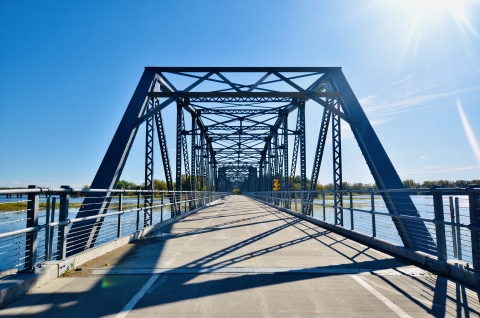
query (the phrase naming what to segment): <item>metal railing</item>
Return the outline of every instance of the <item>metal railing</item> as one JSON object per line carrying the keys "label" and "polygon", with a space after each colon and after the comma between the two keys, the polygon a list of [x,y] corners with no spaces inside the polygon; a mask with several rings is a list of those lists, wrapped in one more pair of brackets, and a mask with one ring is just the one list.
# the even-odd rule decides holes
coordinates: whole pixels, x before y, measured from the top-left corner
{"label": "metal railing", "polygon": [[[251,192],[245,195],[263,202],[311,216],[329,223],[335,226],[339,226],[390,242],[403,247],[402,239],[395,226],[394,221],[400,219],[416,224],[423,223],[433,239],[433,246],[429,246],[440,260],[457,260],[466,262],[469,269],[476,271],[480,270],[480,187],[475,187],[465,188],[400,189],[390,190],[371,189],[367,190],[281,191]],[[383,198],[382,193],[392,198],[401,193],[408,193],[414,204],[417,216],[403,215],[401,209],[398,214],[390,214]],[[342,213],[343,224],[336,224],[335,213]],[[335,205],[334,194],[342,193],[342,201]],[[432,244],[432,241],[425,238],[424,244]]]}
{"label": "metal railing", "polygon": [[[61,260],[78,252],[78,246],[84,244],[85,232],[91,233],[93,226],[100,229],[94,236],[94,242],[81,250],[99,246],[152,225],[161,223],[171,218],[224,197],[229,193],[202,191],[167,191],[88,189],[73,189],[68,187],[56,188],[40,188],[30,185],[28,189],[0,190],[0,271],[17,269],[21,272],[32,272],[44,262],[52,260]],[[98,204],[84,203],[84,199],[93,197],[106,208],[99,209]],[[76,227],[74,235],[68,235],[70,229],[74,223]]]}

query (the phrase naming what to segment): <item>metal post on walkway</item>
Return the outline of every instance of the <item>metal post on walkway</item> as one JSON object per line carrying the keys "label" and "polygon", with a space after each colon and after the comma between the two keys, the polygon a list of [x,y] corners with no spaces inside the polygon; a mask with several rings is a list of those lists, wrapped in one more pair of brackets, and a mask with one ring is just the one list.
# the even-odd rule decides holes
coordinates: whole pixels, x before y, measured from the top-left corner
{"label": "metal post on walkway", "polygon": [[349,197],[350,201],[350,210],[351,226],[351,230],[354,230],[354,218],[353,201],[353,196],[351,188],[350,191]]}
{"label": "metal post on walkway", "polygon": [[160,223],[164,222],[163,221],[164,204],[164,192],[162,192],[161,198],[161,202],[160,217]]}
{"label": "metal post on walkway", "polygon": [[[480,189],[480,185],[470,185],[467,190],[469,197],[470,223],[478,229],[480,226]],[[480,271],[480,231],[476,230],[471,230],[472,257],[472,261],[473,267],[475,271]]]}
{"label": "metal post on walkway", "polygon": [[139,228],[140,211],[141,197],[141,193],[138,193],[137,196],[137,204],[136,221],[136,229],[138,232]]}
{"label": "metal post on walkway", "polygon": [[452,242],[453,248],[454,258],[457,258],[458,255],[457,250],[457,243],[455,227],[455,213],[453,200],[452,196],[449,196],[449,200],[450,218],[450,222],[452,223],[451,228],[452,238]]}
{"label": "metal post on walkway", "polygon": [[372,237],[376,237],[376,220],[375,213],[372,212],[375,212],[375,205],[374,198],[374,194],[370,189],[371,203],[371,209],[372,215],[371,213],[372,223]]}
{"label": "metal post on walkway", "polygon": [[[117,237],[118,239],[121,235],[121,215],[123,214],[118,214],[117,219]],[[122,211],[123,209],[123,194],[121,193],[119,193],[119,195],[118,202],[119,200],[118,207],[118,211]],[[152,201],[153,203],[153,198]]]}
{"label": "metal post on walkway", "polygon": [[[68,226],[65,221],[68,219],[68,214],[70,194],[66,192],[62,192],[60,195],[60,205],[59,218],[59,222],[64,222],[64,224],[60,224],[58,228],[58,232],[57,249],[58,249],[57,256],[57,260],[63,260],[66,256],[67,237],[68,231]],[[69,186],[62,185],[61,187],[62,189],[73,190]]]}
{"label": "metal post on walkway", "polygon": [[[24,268],[21,272],[27,273],[31,273],[35,271],[35,265],[37,261],[37,253],[38,239],[37,241],[38,231],[34,231],[26,234],[25,255],[25,263]],[[38,226],[39,195],[40,194],[34,193],[28,193],[27,212],[27,218],[26,227],[30,228]],[[28,188],[33,189],[37,187],[34,185],[29,185]]]}
{"label": "metal post on walkway", "polygon": [[52,240],[50,228],[51,212],[51,199],[52,199],[49,194],[46,199],[46,217],[45,238],[45,261],[50,261],[51,259]]}
{"label": "metal post on walkway", "polygon": [[439,260],[447,260],[446,235],[445,233],[444,216],[443,197],[441,192],[435,188],[432,188],[434,208],[435,222],[436,235],[437,241],[437,253]]}
{"label": "metal post on walkway", "polygon": [[[457,256],[458,260],[462,260],[462,249],[461,234],[461,230],[460,226],[457,225],[456,227],[457,235],[457,252],[458,252]],[[458,197],[455,197],[455,207],[456,223],[459,224],[460,222],[460,218],[459,201]]]}
{"label": "metal post on walkway", "polygon": [[322,192],[322,198],[323,214],[323,221],[326,221],[326,213],[325,198],[325,193],[323,189]]}

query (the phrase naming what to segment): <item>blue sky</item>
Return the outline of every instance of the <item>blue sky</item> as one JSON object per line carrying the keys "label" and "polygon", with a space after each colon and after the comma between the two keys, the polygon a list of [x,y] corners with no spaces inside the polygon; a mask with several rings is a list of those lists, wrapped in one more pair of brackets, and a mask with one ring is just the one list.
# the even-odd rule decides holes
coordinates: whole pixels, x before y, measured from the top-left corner
{"label": "blue sky", "polygon": [[[480,2],[476,0],[451,0],[229,1],[90,1],[76,2],[0,1],[0,128],[1,132],[0,163],[0,186],[37,183],[47,186],[90,184],[145,66],[340,66],[361,103],[402,179],[412,178],[417,181],[444,179],[480,179],[480,125]],[[344,162],[344,181],[369,183],[373,181],[353,137],[344,124],[343,158]],[[139,137],[132,150],[122,178],[138,182],[143,178],[144,151]],[[309,173],[318,132],[320,112],[306,107],[313,115],[307,117],[307,164]],[[330,153],[326,154],[320,177],[320,183],[332,182]],[[161,161],[157,160],[156,177],[162,179]],[[174,138],[174,126],[166,122],[170,138]],[[173,110],[166,109],[163,117],[174,116]]]}

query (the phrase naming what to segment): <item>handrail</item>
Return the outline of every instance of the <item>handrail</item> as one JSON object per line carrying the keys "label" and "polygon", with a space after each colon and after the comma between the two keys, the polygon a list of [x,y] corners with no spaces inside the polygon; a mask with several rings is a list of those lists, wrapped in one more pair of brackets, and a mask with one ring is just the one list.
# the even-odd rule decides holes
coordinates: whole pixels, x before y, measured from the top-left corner
{"label": "handrail", "polygon": [[[15,257],[14,262],[20,262],[17,266],[25,264],[23,271],[32,272],[38,264],[37,257],[38,242],[37,233],[41,233],[40,237],[44,239],[45,254],[39,254],[44,261],[53,259],[52,251],[57,251],[56,258],[63,259],[66,255],[67,246],[75,246],[77,239],[75,235],[70,238],[65,234],[68,230],[68,225],[96,220],[103,223],[104,218],[118,216],[110,220],[117,220],[117,227],[116,231],[109,227],[100,242],[101,244],[134,232],[136,223],[136,230],[155,224],[164,222],[164,209],[170,207],[170,218],[196,208],[205,205],[215,200],[224,197],[230,193],[207,191],[177,191],[155,190],[105,189],[46,188],[35,188],[0,190],[0,195],[6,195],[8,200],[12,194],[28,195],[28,199],[23,199],[23,204],[27,204],[26,209],[11,212],[22,214],[22,220],[26,221],[26,228],[0,233],[0,239],[9,240],[13,237],[26,234],[26,238],[16,239],[0,244],[0,248],[6,248],[0,255],[0,269],[4,270],[9,268],[1,268],[2,264],[11,264],[10,258]],[[73,218],[68,218],[68,195],[74,193],[83,193],[88,198],[88,193],[106,193],[106,195],[99,195],[99,199],[110,203],[114,199],[112,207],[111,203],[109,209],[113,209],[118,202],[118,211],[111,211],[106,213]],[[45,224],[38,224],[40,195],[46,194],[45,219]],[[136,219],[127,218],[122,223],[122,216],[126,214],[136,214]],[[59,203],[56,196],[60,196],[60,213],[54,220],[54,215]],[[136,195],[134,200],[128,199],[123,194],[131,193]],[[55,243],[53,228],[58,227],[58,238]],[[11,218],[12,214],[8,212],[0,213],[0,222],[3,215]],[[134,204],[137,206],[123,209],[123,204]],[[144,199],[154,197],[154,201],[144,201],[141,205],[142,195]],[[144,220],[140,221],[140,211],[145,211]],[[25,247],[17,246],[24,243]],[[23,256],[14,257],[20,253]],[[158,218],[153,219],[154,213]],[[11,200],[4,203],[15,202]],[[123,226],[128,226],[124,231]],[[161,213],[159,219],[157,213]],[[179,208],[173,209],[174,205]],[[12,222],[4,222],[8,224]]]}
{"label": "handrail", "polygon": [[[480,238],[480,186],[474,185],[467,188],[440,188],[372,189],[281,191],[248,192],[246,195],[263,202],[304,214],[310,217],[320,218],[334,226],[342,227],[365,234],[371,231],[372,237],[377,237],[377,224],[376,217],[403,220],[407,222],[420,222],[429,224],[429,232],[435,239],[434,241],[416,242],[420,244],[434,244],[433,248],[440,260],[446,260],[450,256],[459,260],[470,259],[475,270],[480,270],[480,255],[476,251],[480,250],[479,242]],[[417,210],[417,216],[403,215],[401,209],[395,213],[388,211],[388,204],[383,196],[386,193],[406,193],[414,199],[416,194],[421,193],[416,208],[422,207],[426,210]],[[344,199],[337,205],[333,204],[329,197],[336,193],[343,193]],[[360,229],[354,227],[355,220],[360,221],[354,216],[360,214],[371,215],[371,225],[368,217],[363,219],[360,223]],[[328,212],[330,220],[337,221],[337,214],[341,215],[339,224],[328,222],[326,216]],[[452,196],[465,196],[460,207],[459,197],[455,197],[455,204]],[[383,205],[377,206],[379,195],[382,195]],[[447,233],[449,237],[448,242],[454,245],[447,249]],[[362,200],[351,201],[357,196],[362,196]],[[313,207],[321,207],[314,212]],[[345,224],[345,220],[350,221],[349,224]],[[464,255],[465,251],[472,255]],[[431,218],[425,217],[431,213]],[[398,233],[400,240],[402,234]],[[388,232],[383,231],[383,236]],[[366,203],[367,209],[363,208]],[[467,216],[464,211],[468,211]]]}

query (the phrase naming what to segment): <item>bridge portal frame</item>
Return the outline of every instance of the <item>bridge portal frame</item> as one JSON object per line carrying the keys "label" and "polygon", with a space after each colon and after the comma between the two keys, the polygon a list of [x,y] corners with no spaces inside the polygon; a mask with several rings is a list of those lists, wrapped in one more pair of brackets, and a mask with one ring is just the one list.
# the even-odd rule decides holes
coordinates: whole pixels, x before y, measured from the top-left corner
{"label": "bridge portal frame", "polygon": [[[153,117],[155,120],[168,190],[173,192],[173,183],[161,113],[164,108],[173,103],[177,102],[176,177],[176,190],[181,189],[182,177],[181,163],[188,164],[188,150],[185,135],[192,135],[191,150],[192,168],[189,172],[190,187],[209,190],[235,183],[228,176],[229,169],[222,152],[214,149],[214,144],[223,141],[237,145],[237,149],[230,145],[222,146],[227,151],[237,151],[237,170],[246,171],[247,184],[253,184],[261,190],[270,188],[275,174],[288,181],[288,148],[284,150],[282,159],[278,150],[279,128],[284,138],[282,146],[286,147],[285,134],[295,135],[290,172],[290,181],[295,177],[298,156],[300,160],[300,186],[303,194],[307,189],[306,165],[305,103],[309,100],[324,108],[324,118],[321,124],[310,185],[310,189],[316,186],[329,122],[331,116],[333,123],[334,165],[334,178],[336,189],[342,188],[340,128],[341,119],[350,126],[379,190],[404,188],[402,182],[340,68],[336,67],[146,67],[91,185],[92,188],[106,188],[114,192],[139,127],[142,123],[147,122],[147,148],[153,144]],[[394,218],[394,222],[405,246],[417,250],[429,252],[436,247],[427,229],[411,222]],[[100,219],[80,229],[73,225],[68,235],[77,237],[76,246],[67,253],[71,255],[93,246],[101,226]],[[408,195],[391,196],[386,191],[382,196],[390,213],[417,216],[416,208]],[[90,211],[78,211],[83,216],[105,214],[110,202],[92,194],[84,200]],[[228,79],[227,73],[260,73],[260,78],[254,83],[239,83]],[[194,83],[178,91],[169,80],[167,74],[195,78]],[[151,187],[153,178],[153,152],[148,149],[146,165],[146,186]],[[282,107],[239,108],[230,109],[224,105],[254,105],[279,102],[288,103]],[[203,123],[201,112],[205,115],[210,114],[229,116],[232,120],[214,123]],[[199,86],[208,82],[225,84],[228,88],[221,90],[195,91]],[[302,194],[302,213],[311,215],[311,196]],[[297,124],[295,130],[288,130],[287,115],[297,109]],[[249,165],[244,161],[240,170],[242,149],[258,153],[252,155],[253,163]],[[255,115],[273,115],[278,117],[273,124],[252,119]],[[316,80],[306,88],[301,87],[295,80],[317,75]],[[283,83],[291,90],[281,91],[266,89],[265,84]],[[192,131],[186,131],[183,110],[192,115]],[[199,107],[194,103],[214,103],[222,103],[220,108]],[[343,209],[337,209],[335,220],[341,225]],[[173,204],[172,214],[180,213],[177,204]],[[224,134],[218,131],[231,129],[237,132]],[[227,124],[238,120],[239,125],[233,127]],[[258,134],[252,132],[268,129],[268,131]],[[263,150],[255,147],[264,142]],[[334,202],[341,202],[343,198],[337,197]],[[147,211],[149,202],[144,202]],[[146,214],[145,223],[150,222]],[[175,203],[175,195],[170,198]],[[279,158],[283,166],[279,167]],[[251,125],[245,126],[247,120]],[[427,241],[426,245],[419,243]]]}

